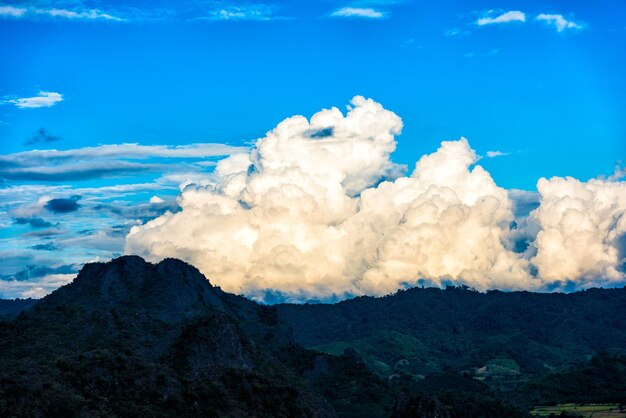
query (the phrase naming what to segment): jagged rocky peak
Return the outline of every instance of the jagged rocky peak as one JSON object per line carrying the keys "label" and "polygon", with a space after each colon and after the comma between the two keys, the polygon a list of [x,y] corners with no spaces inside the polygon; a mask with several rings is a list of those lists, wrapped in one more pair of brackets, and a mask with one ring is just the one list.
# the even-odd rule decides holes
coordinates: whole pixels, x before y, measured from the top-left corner
{"label": "jagged rocky peak", "polygon": [[222,309],[221,290],[212,287],[207,279],[194,267],[180,260],[169,258],[155,264],[147,262],[140,256],[123,256],[106,263],[99,262],[86,264],[73,282],[59,289],[44,299],[47,304],[79,305],[87,309],[110,308],[117,307],[134,308],[152,312],[162,319],[172,319],[199,315],[208,307]]}

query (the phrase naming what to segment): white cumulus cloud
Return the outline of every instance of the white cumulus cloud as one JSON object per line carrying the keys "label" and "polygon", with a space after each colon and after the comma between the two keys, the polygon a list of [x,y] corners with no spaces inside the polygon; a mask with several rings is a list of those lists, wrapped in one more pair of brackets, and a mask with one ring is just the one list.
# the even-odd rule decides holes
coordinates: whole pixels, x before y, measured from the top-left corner
{"label": "white cumulus cloud", "polygon": [[345,116],[337,107],[320,111],[307,120],[304,116],[289,117],[257,142],[250,152],[232,155],[218,162],[214,172],[195,183],[186,181],[178,198],[180,211],[163,215],[131,229],[126,238],[125,251],[156,261],[165,257],[179,257],[197,266],[211,281],[229,291],[262,299],[269,288],[293,300],[343,297],[349,295],[386,294],[404,286],[419,283],[442,285],[449,283],[464,284],[479,289],[550,289],[573,282],[577,287],[624,282],[626,242],[626,183],[596,180],[584,183],[567,177],[539,181],[539,194],[499,188],[487,171],[477,163],[478,157],[465,138],[442,142],[438,150],[419,159],[409,176],[405,167],[394,164],[390,158],[403,125],[399,117],[372,100],[356,96]]}
{"label": "white cumulus cloud", "polygon": [[594,285],[601,285],[622,281],[625,277],[623,268],[626,261],[626,183],[593,179],[585,183],[570,177],[562,178],[557,177],[550,179],[539,179],[538,190],[540,194],[540,206],[531,215],[538,221],[541,228],[536,240],[537,254],[532,261],[537,268],[539,275],[547,281],[565,282],[569,280]]}
{"label": "white cumulus cloud", "polygon": [[444,142],[438,151],[419,160],[411,176],[404,177],[402,168],[389,160],[402,125],[399,117],[371,100],[356,96],[347,115],[334,108],[317,113],[308,122],[302,115],[286,119],[265,137],[258,140],[251,153],[232,156],[218,163],[214,185],[186,187],[179,199],[180,213],[165,215],[132,230],[127,238],[126,251],[157,259],[168,256],[181,257],[196,265],[215,282],[227,290],[254,295],[273,288],[298,298],[353,294],[383,294],[395,290],[404,283],[424,278],[436,284],[458,280],[481,289],[492,287],[526,288],[537,286],[526,272],[526,261],[504,247],[513,214],[506,190],[499,188],[483,168],[474,164],[478,159],[466,140]]}

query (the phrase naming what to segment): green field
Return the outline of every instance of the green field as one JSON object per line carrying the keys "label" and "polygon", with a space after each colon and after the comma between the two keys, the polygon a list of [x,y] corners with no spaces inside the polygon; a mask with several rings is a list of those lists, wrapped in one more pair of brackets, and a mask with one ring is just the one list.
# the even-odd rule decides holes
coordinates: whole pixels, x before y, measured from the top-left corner
{"label": "green field", "polygon": [[565,404],[559,404],[561,405],[549,406],[538,406],[533,409],[532,414],[539,417],[547,417],[552,413],[558,416],[563,411],[576,414],[586,418],[592,417],[595,418],[626,418],[626,411],[620,412],[617,404],[591,404],[587,405]]}

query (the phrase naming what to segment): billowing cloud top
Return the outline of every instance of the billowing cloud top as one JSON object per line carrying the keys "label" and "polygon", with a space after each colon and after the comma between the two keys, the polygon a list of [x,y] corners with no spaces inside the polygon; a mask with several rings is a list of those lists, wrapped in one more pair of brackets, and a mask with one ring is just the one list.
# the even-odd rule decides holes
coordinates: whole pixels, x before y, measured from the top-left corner
{"label": "billowing cloud top", "polygon": [[533,262],[537,266],[539,275],[547,280],[559,280],[563,278],[601,284],[608,282],[621,282],[625,278],[624,269],[626,261],[626,183],[605,181],[595,179],[585,183],[570,177],[565,178],[539,179],[538,188],[542,198],[541,204],[533,215],[541,224],[541,230],[538,234],[535,244],[538,250]]}
{"label": "billowing cloud top", "polygon": [[[215,283],[227,290],[262,299],[269,288],[295,300],[363,294],[386,294],[408,284],[425,283],[440,285],[446,283],[466,284],[476,288],[527,289],[561,288],[572,282],[581,285],[616,283],[625,279],[623,266],[626,226],[626,184],[599,180],[582,183],[572,179],[539,180],[540,207],[523,219],[514,218],[512,194],[496,185],[489,173],[476,163],[478,158],[466,139],[443,142],[435,153],[421,157],[409,177],[390,158],[403,124],[399,117],[372,100],[356,96],[345,117],[337,108],[323,110],[308,120],[300,115],[288,118],[259,140],[249,153],[232,155],[218,163],[211,184],[188,185],[179,197],[180,212],[163,215],[143,225],[132,228],[126,240],[126,251],[155,260],[172,255],[195,264]],[[525,240],[523,247],[514,241]]]}

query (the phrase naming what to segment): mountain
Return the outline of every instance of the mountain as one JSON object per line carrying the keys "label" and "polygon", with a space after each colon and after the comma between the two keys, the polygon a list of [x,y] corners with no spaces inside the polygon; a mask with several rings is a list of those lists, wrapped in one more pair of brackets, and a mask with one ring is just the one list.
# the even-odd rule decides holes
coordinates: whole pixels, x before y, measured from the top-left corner
{"label": "mountain", "polygon": [[491,291],[483,293],[466,288],[450,287],[446,289],[426,288],[411,288],[386,297],[361,297],[334,304],[276,305],[282,320],[290,325],[299,344],[319,351],[337,354],[348,348],[355,350],[372,371],[385,378],[404,376],[418,377],[445,372],[470,373],[474,377],[504,389],[530,377],[588,360],[596,352],[626,350],[626,289],[592,289],[571,294]]}
{"label": "mountain", "polygon": [[19,417],[275,417],[511,417],[528,418],[533,405],[584,402],[626,402],[626,289],[594,289],[569,294],[490,291],[484,294],[465,288],[432,289],[414,288],[381,298],[361,297],[331,305],[262,305],[214,287],[195,267],[171,258],[154,265],[136,256],[124,256],[107,263],[87,263],[74,281],[40,300],[0,301],[0,416]]}
{"label": "mountain", "polygon": [[[313,387],[323,382],[326,387],[341,386],[340,370],[352,364],[348,357],[334,357],[303,349],[295,345],[289,329],[278,322],[274,308],[261,306],[244,298],[226,293],[215,287],[195,268],[179,260],[167,259],[154,266],[135,256],[125,256],[107,263],[86,264],[75,280],[27,308],[15,318],[0,322],[0,416],[91,417],[181,416],[259,417],[268,416],[330,417],[337,415],[333,405]],[[368,393],[369,378],[377,381],[360,362],[356,367],[362,375],[356,377],[357,394]],[[384,405],[391,405],[390,394]]]}
{"label": "mountain", "polygon": [[10,317],[16,315],[21,312],[29,308],[29,307],[37,302],[37,299],[18,299],[8,300],[0,299],[0,318],[5,317]]}

